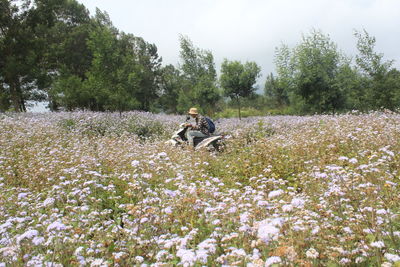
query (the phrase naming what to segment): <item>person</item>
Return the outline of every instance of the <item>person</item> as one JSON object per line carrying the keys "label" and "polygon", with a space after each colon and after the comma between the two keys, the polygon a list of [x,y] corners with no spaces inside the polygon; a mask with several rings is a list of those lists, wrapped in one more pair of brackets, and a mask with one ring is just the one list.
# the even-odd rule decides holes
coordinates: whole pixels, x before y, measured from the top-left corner
{"label": "person", "polygon": [[194,147],[194,138],[197,137],[206,137],[210,136],[209,128],[208,127],[208,123],[205,118],[205,117],[199,114],[197,108],[190,108],[189,112],[188,113],[191,117],[195,119],[196,125],[193,125],[189,123],[186,124],[186,126],[191,128],[191,130],[187,132],[187,136],[189,143],[190,147]]}

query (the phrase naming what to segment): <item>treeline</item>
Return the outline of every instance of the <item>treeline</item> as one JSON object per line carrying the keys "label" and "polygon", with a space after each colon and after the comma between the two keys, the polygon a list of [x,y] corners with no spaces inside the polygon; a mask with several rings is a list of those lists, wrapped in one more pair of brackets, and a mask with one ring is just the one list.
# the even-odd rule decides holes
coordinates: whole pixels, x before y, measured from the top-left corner
{"label": "treeline", "polygon": [[195,47],[188,37],[180,36],[180,62],[178,66],[169,65],[163,66],[155,44],[150,44],[141,38],[121,31],[114,27],[107,13],[97,9],[95,16],[90,16],[86,8],[74,0],[0,0],[0,111],[26,111],[27,100],[48,100],[51,111],[64,110],[118,111],[139,110],[172,113],[184,113],[192,106],[198,106],[203,113],[211,114],[231,108],[237,108],[240,116],[241,108],[252,108],[265,113],[271,112],[293,114],[338,112],[355,109],[364,110],[385,108],[394,110],[400,106],[400,72],[393,67],[393,61],[383,61],[383,55],[374,51],[375,39],[366,32],[355,32],[359,54],[353,59],[343,54],[328,36],[318,31],[312,31],[293,48],[283,45],[277,49],[275,58],[276,74],[267,75],[263,96],[256,93],[256,83],[262,71],[255,62],[223,61],[218,78],[212,52]]}
{"label": "treeline", "polygon": [[375,38],[371,36],[365,31],[354,33],[358,52],[354,59],[345,55],[330,38],[319,31],[314,30],[308,35],[303,37],[302,41],[292,49],[285,45],[276,49],[275,61],[277,75],[270,74],[267,78],[264,89],[265,95],[269,104],[279,109],[286,109],[293,113],[327,113],[350,110],[358,110],[362,111],[382,109],[394,110],[400,107],[400,72],[393,67],[393,61],[384,61],[383,55],[375,51]]}

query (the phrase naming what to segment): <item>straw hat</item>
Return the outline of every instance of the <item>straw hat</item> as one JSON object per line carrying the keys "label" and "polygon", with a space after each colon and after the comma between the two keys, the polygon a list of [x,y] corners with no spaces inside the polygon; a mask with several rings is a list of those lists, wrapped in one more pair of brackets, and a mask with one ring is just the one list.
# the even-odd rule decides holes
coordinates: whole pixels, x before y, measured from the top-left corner
{"label": "straw hat", "polygon": [[190,114],[197,115],[198,113],[198,112],[197,108],[190,108],[189,112],[187,113]]}

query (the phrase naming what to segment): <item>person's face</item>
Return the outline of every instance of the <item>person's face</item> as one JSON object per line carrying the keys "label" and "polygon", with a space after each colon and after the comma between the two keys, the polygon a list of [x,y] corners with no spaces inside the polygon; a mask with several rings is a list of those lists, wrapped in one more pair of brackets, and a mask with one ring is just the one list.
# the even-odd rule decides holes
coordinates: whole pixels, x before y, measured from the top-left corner
{"label": "person's face", "polygon": [[197,116],[197,114],[191,114],[189,115],[193,118],[196,118]]}

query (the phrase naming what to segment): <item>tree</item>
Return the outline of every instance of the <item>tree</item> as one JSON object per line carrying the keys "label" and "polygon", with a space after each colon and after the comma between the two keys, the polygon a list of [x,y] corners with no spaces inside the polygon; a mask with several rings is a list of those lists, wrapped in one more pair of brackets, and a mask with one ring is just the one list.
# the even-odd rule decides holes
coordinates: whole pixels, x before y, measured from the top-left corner
{"label": "tree", "polygon": [[383,54],[374,51],[376,41],[375,37],[370,36],[365,30],[362,32],[355,31],[354,35],[357,39],[357,48],[359,53],[356,57],[356,63],[361,70],[365,80],[366,90],[365,97],[368,101],[369,106],[375,109],[382,108],[395,109],[399,104],[395,99],[395,95],[398,95],[399,86],[395,81],[397,80],[392,78],[396,76],[396,70],[392,69],[393,61],[383,61]]}
{"label": "tree", "polygon": [[35,52],[36,40],[32,28],[35,26],[29,18],[29,3],[24,1],[18,5],[14,1],[0,0],[0,19],[1,23],[0,30],[0,52],[1,56],[0,63],[0,81],[2,85],[1,96],[4,108],[7,108],[12,105],[14,110],[18,112],[22,111],[26,111],[26,100],[31,90],[32,91],[35,80],[36,63],[39,56]]}
{"label": "tree", "polygon": [[139,108],[146,111],[150,111],[152,108],[152,104],[158,99],[161,94],[161,77],[162,73],[161,66],[162,58],[158,56],[157,48],[155,44],[150,44],[140,37],[136,37],[130,34],[126,35],[122,33],[122,38],[126,38],[126,48],[125,52],[128,54],[133,53],[135,59],[131,63],[137,62],[136,67],[134,71],[138,82],[138,86],[134,95],[140,102]]}
{"label": "tree", "polygon": [[282,108],[283,106],[287,106],[289,103],[288,92],[287,87],[283,79],[278,78],[274,77],[273,73],[269,74],[271,75],[268,75],[265,83],[264,90],[264,94],[271,103],[276,107]]}
{"label": "tree", "polygon": [[159,100],[159,103],[164,111],[168,113],[177,113],[178,111],[177,107],[178,103],[179,91],[183,90],[182,85],[182,77],[180,71],[172,65],[168,65],[163,67],[161,73],[161,96]]}
{"label": "tree", "polygon": [[238,104],[238,111],[239,119],[241,119],[240,100],[241,97],[246,97],[253,93],[256,89],[254,86],[258,77],[260,76],[260,67],[254,62],[247,62],[244,64],[238,61],[229,61],[225,59],[221,66],[221,71],[220,84],[224,91],[224,95],[231,98],[236,100]]}
{"label": "tree", "polygon": [[44,99],[53,79],[59,73],[60,65],[68,57],[61,57],[60,54],[56,53],[60,43],[68,33],[70,29],[88,20],[88,13],[84,6],[73,0],[39,0],[31,1],[27,0],[17,1],[10,1],[0,0],[0,18],[1,24],[0,47],[2,58],[0,61],[0,81],[4,89],[1,95],[7,94],[2,99],[9,99],[15,111],[26,111],[26,101]]}
{"label": "tree", "polygon": [[312,31],[310,35],[303,37],[302,43],[296,48],[297,67],[296,79],[297,91],[296,93],[304,99],[306,104],[305,110],[318,113],[335,111],[343,107],[343,95],[340,88],[335,85],[335,79],[342,61],[342,55],[338,52],[337,45],[332,42],[329,37],[324,35],[318,31]]}
{"label": "tree", "polygon": [[331,41],[329,36],[325,36],[322,32],[314,30],[308,35],[303,37],[301,43],[291,50],[285,45],[276,50],[275,61],[278,75],[277,79],[280,83],[271,84],[272,80],[267,80],[267,87],[275,86],[274,90],[280,90],[279,94],[283,97],[287,96],[292,109],[301,112],[312,113],[333,112],[345,108],[345,93],[343,88],[337,85],[341,84],[337,80],[338,74],[344,65],[348,64],[347,58],[338,51],[336,44]]}
{"label": "tree", "polygon": [[188,37],[180,36],[180,49],[181,47],[180,55],[182,62],[180,69],[182,72],[182,88],[179,93],[178,98],[178,105],[177,107],[178,111],[182,113],[187,111],[192,106],[196,106],[203,112],[210,114],[215,111],[216,103],[219,101],[220,97],[216,84],[217,82],[213,56],[211,52],[207,50],[203,50],[195,47]]}

